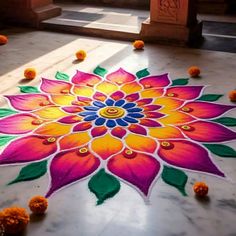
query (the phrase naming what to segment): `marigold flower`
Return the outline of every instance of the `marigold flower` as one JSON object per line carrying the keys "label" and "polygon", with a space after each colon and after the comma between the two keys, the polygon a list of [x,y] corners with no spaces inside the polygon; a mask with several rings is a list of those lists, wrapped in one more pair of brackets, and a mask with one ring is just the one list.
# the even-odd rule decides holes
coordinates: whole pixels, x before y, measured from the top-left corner
{"label": "marigold flower", "polygon": [[36,70],[33,68],[27,68],[26,70],[25,68],[24,75],[25,78],[30,80],[35,78],[36,76]]}
{"label": "marigold flower", "polygon": [[203,197],[207,195],[208,193],[208,187],[206,183],[202,182],[196,182],[193,187],[193,189],[196,195],[200,197]]}
{"label": "marigold flower", "polygon": [[229,98],[232,102],[236,102],[236,90],[233,90],[229,92]]}
{"label": "marigold flower", "polygon": [[188,70],[189,75],[194,78],[198,77],[200,75],[200,71],[201,72],[199,67],[195,66],[191,66]]}
{"label": "marigold flower", "polygon": [[142,50],[143,49],[145,44],[144,45],[144,41],[140,40],[135,40],[133,43],[134,48],[138,50]]}
{"label": "marigold flower", "polygon": [[87,55],[85,51],[84,50],[80,50],[76,52],[76,58],[79,60],[84,60],[85,59]]}
{"label": "marigold flower", "polygon": [[48,201],[45,197],[41,196],[36,196],[32,198],[29,202],[29,207],[31,211],[35,214],[44,214],[47,209],[48,205]]}
{"label": "marigold flower", "polygon": [[29,222],[30,218],[28,213],[27,213],[26,209],[18,207],[9,207],[11,208],[6,208],[1,211],[0,214],[0,226],[1,224],[3,228],[5,233],[10,234],[16,234],[22,232],[26,227]]}
{"label": "marigold flower", "polygon": [[4,45],[7,44],[8,40],[7,36],[3,35],[0,35],[0,45]]}

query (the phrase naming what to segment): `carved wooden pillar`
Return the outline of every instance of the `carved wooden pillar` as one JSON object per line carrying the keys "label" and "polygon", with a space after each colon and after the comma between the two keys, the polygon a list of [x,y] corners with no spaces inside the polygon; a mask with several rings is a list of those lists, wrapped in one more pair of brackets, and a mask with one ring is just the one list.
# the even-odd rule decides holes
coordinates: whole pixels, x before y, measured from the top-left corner
{"label": "carved wooden pillar", "polygon": [[54,5],[53,4],[53,0],[2,0],[4,1],[0,1],[0,16],[2,20],[8,22],[12,22],[20,24],[24,24],[32,26],[38,26],[41,21],[61,14],[61,8]]}
{"label": "carved wooden pillar", "polygon": [[202,32],[202,24],[197,21],[195,0],[151,0],[150,11],[150,17],[142,24],[141,35],[142,38],[153,41],[156,40],[174,42],[178,41],[184,43],[195,41],[201,38]]}

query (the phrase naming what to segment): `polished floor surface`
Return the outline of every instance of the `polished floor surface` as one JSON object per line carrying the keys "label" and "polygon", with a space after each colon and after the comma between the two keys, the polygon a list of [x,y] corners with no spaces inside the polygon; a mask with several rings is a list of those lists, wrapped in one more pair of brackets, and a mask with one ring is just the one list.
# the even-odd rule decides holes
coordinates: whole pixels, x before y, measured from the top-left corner
{"label": "polished floor surface", "polygon": [[[122,183],[120,192],[113,198],[106,201],[103,205],[97,206],[95,196],[89,192],[87,185],[88,180],[81,181],[61,191],[50,198],[49,203],[49,209],[45,217],[33,218],[25,234],[31,236],[140,236],[236,236],[235,218],[236,212],[236,166],[235,159],[220,158],[213,155],[214,160],[232,181],[224,181],[215,177],[189,172],[188,173],[189,178],[186,189],[189,196],[184,197],[174,188],[165,184],[160,178],[154,186],[148,203],[144,202],[141,196],[132,188]],[[228,91],[235,88],[235,68],[236,54],[195,49],[181,48],[147,44],[144,51],[133,51],[131,43],[127,42],[98,39],[58,33],[35,31],[23,29],[11,28],[1,33],[9,34],[9,43],[5,46],[0,47],[0,78],[1,82],[0,95],[18,93],[17,85],[38,85],[40,77],[54,78],[56,72],[60,71],[73,75],[76,69],[91,71],[98,65],[110,70],[116,69],[122,66],[131,73],[147,67],[152,74],[170,72],[171,79],[187,77],[187,67],[195,64],[202,69],[202,77],[196,80],[191,79],[189,84],[201,85],[205,84],[212,85],[206,88],[206,93],[222,93],[226,95],[220,99],[218,103],[230,104],[227,97]],[[26,208],[28,199],[37,194],[45,194],[48,184],[48,175],[37,180],[20,183],[10,186],[5,186],[9,181],[15,178],[20,169],[20,165],[10,167],[0,167],[0,209],[14,205],[20,205]],[[210,188],[209,199],[205,201],[200,201],[196,199],[192,190],[192,186],[195,181],[206,181]],[[25,67],[35,67],[38,71],[38,78],[27,83],[22,80]],[[88,57],[84,62],[74,63],[74,54],[79,48],[88,51]],[[7,106],[1,96],[0,101],[1,106]],[[231,142],[228,144],[236,149],[236,143]],[[228,115],[235,116],[235,111],[231,111]]]}

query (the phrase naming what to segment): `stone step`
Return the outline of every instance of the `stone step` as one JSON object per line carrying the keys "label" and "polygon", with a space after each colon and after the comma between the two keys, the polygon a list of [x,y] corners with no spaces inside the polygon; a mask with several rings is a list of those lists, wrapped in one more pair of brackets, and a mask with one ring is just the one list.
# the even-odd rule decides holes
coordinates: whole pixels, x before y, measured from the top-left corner
{"label": "stone step", "polygon": [[131,15],[119,13],[113,13],[109,12],[105,14],[101,13],[96,13],[77,11],[67,10],[63,10],[62,15],[48,20],[43,21],[40,26],[41,28],[50,30],[61,31],[92,36],[96,36],[106,38],[112,38],[126,40],[133,40],[139,38],[139,34],[141,26],[141,24],[145,19],[145,17]]}

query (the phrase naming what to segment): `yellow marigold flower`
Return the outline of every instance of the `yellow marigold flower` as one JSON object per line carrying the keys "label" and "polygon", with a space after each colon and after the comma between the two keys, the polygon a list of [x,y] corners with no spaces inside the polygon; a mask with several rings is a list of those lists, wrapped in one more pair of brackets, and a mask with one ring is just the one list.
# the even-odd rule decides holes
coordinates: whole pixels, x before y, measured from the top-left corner
{"label": "yellow marigold flower", "polygon": [[85,59],[87,55],[85,51],[84,50],[80,50],[76,52],[76,58],[79,60],[84,60]]}
{"label": "yellow marigold flower", "polygon": [[44,214],[47,209],[48,205],[48,201],[45,197],[41,196],[36,196],[32,198],[29,202],[29,207],[31,211],[35,214]]}
{"label": "yellow marigold flower", "polygon": [[138,50],[142,50],[144,47],[144,41],[140,40],[135,40],[133,43],[134,48]]}
{"label": "yellow marigold flower", "polygon": [[1,211],[0,214],[0,224],[3,228],[4,232],[8,234],[16,234],[22,232],[26,227],[29,222],[30,218],[28,213],[27,213],[26,209],[18,207],[9,207],[11,208],[6,208]]}
{"label": "yellow marigold flower", "polygon": [[27,68],[26,70],[25,68],[24,75],[25,78],[30,80],[35,78],[36,76],[36,70],[33,68]]}
{"label": "yellow marigold flower", "polygon": [[188,72],[190,76],[195,78],[199,76],[201,71],[200,72],[200,68],[196,66],[191,66],[188,70]]}

